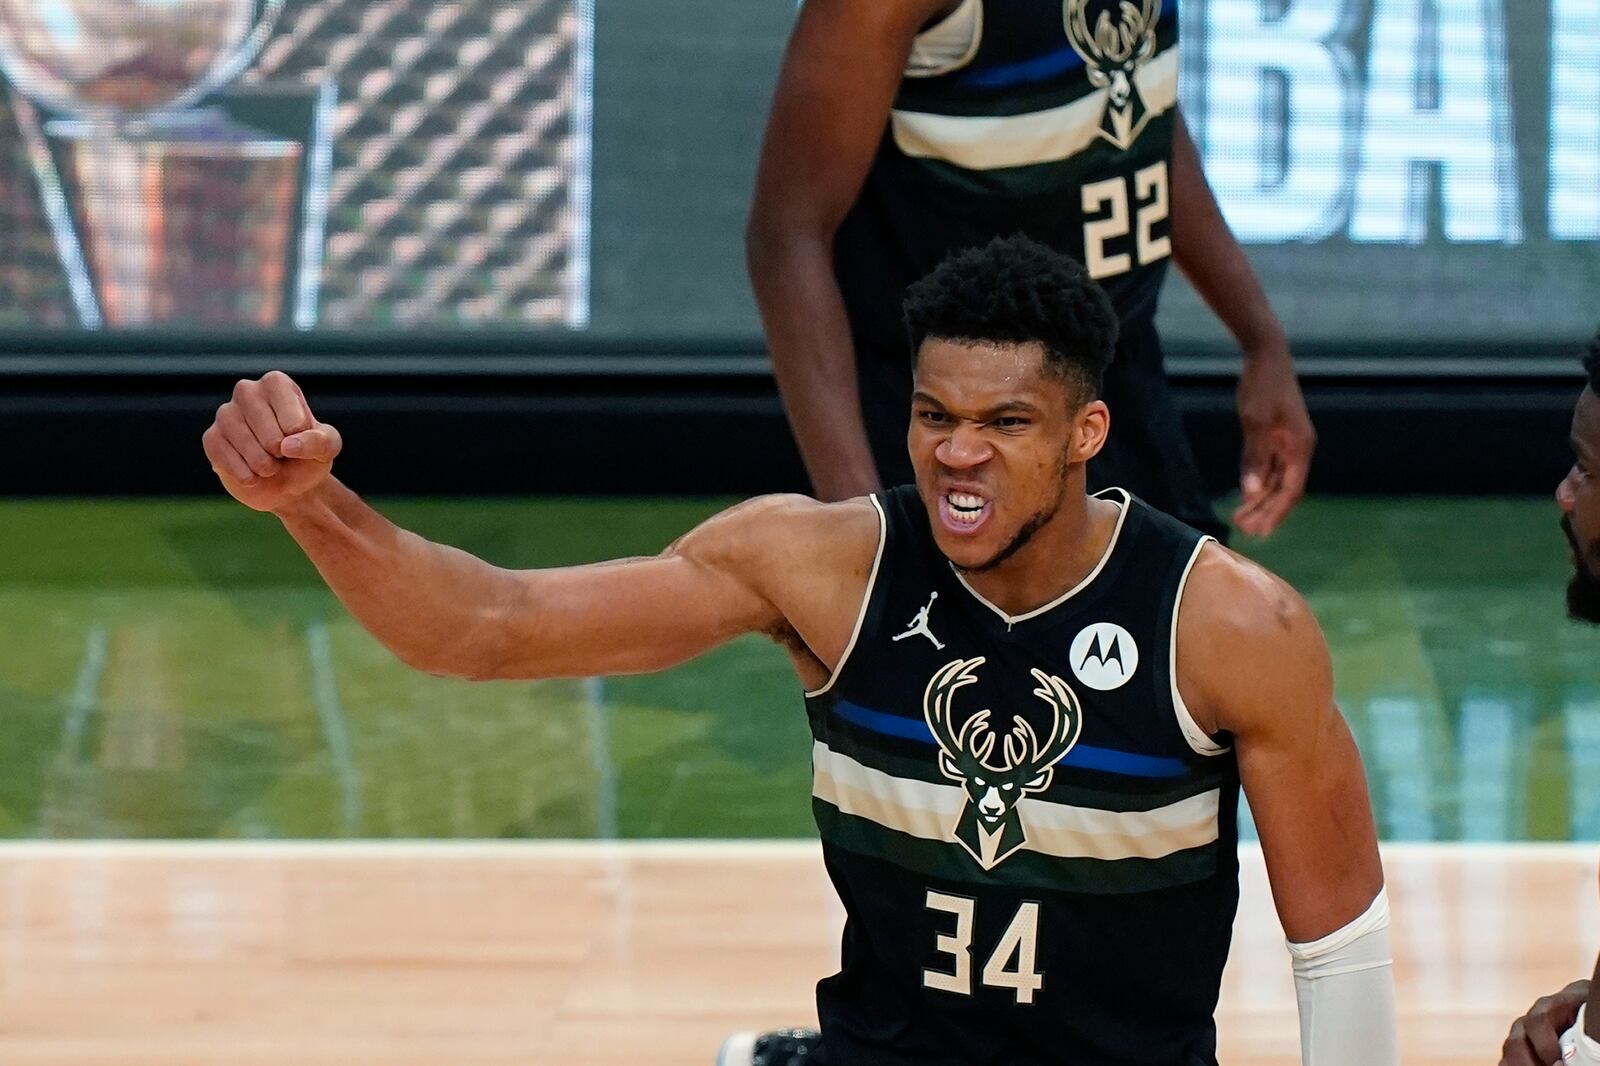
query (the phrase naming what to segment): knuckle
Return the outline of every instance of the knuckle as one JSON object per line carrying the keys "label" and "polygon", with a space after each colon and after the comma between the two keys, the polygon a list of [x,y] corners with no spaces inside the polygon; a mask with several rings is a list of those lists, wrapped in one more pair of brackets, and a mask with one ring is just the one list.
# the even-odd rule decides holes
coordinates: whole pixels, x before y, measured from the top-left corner
{"label": "knuckle", "polygon": [[248,396],[256,384],[246,379],[240,379],[235,382],[232,392],[233,396],[236,400]]}

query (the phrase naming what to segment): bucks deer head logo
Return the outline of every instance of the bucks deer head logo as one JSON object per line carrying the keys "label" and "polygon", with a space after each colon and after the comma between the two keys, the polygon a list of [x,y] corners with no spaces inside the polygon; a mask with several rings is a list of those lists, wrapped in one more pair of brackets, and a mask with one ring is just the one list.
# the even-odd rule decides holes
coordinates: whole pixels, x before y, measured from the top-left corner
{"label": "bucks deer head logo", "polygon": [[1068,40],[1083,59],[1091,85],[1108,91],[1099,134],[1119,148],[1127,149],[1138,136],[1150,116],[1135,78],[1138,68],[1154,54],[1162,0],[1120,0],[1115,18],[1103,5],[1091,29],[1089,7],[1097,0],[1065,0],[1064,16]]}
{"label": "bucks deer head logo", "polygon": [[1046,790],[1052,781],[1054,765],[1075,745],[1082,725],[1082,711],[1074,691],[1061,679],[1034,668],[1031,673],[1040,686],[1032,691],[1051,709],[1051,726],[1042,738],[1022,715],[1013,715],[1011,728],[1002,735],[992,728],[990,709],[978,710],[956,726],[953,703],[956,691],[977,681],[976,669],[987,660],[979,658],[951,661],[934,674],[924,694],[924,717],[940,749],[939,764],[943,775],[964,785],[965,801],[953,832],[956,840],[986,869],[991,869],[1022,846],[1028,838],[1016,805],[1024,796]]}

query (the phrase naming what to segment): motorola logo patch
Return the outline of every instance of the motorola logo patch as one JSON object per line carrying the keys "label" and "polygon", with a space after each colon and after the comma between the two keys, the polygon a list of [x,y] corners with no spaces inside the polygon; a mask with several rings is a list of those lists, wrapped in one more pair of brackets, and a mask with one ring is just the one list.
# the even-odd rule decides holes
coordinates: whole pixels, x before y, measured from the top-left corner
{"label": "motorola logo patch", "polygon": [[1101,622],[1090,625],[1080,632],[1074,640],[1069,651],[1070,666],[1074,674],[1081,683],[1095,690],[1108,691],[1119,688],[1129,681],[1137,669],[1139,658],[1137,646],[1128,631],[1115,623]]}

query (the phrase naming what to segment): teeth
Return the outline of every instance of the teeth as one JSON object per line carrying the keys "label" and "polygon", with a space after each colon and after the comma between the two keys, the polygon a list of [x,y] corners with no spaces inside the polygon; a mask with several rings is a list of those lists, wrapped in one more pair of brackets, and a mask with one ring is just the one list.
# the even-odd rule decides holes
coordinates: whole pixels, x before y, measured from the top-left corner
{"label": "teeth", "polygon": [[980,496],[962,493],[949,493],[946,497],[952,519],[959,523],[966,524],[975,523],[981,517],[986,501]]}

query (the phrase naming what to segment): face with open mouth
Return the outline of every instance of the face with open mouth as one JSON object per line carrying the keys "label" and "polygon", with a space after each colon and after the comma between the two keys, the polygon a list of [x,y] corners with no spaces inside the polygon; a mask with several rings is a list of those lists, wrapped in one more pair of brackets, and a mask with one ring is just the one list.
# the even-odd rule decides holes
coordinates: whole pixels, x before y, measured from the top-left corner
{"label": "face with open mouth", "polygon": [[[1037,344],[1009,345],[930,338],[919,351],[908,442],[919,488],[940,550],[959,568],[972,573],[993,569],[1022,550],[1054,518],[1069,490],[1069,470],[1087,461],[1103,440],[1105,405],[1081,403],[1072,383],[1047,371],[1043,348]],[[1097,411],[1086,430],[1084,414],[1092,408]]]}

